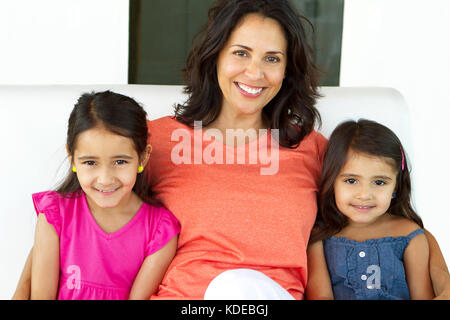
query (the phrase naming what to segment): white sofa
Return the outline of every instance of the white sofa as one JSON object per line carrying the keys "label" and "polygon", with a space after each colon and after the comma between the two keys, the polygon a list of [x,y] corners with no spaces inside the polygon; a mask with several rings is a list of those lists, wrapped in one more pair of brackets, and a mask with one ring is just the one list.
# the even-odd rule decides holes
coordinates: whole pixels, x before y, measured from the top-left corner
{"label": "white sofa", "polygon": [[[82,92],[110,90],[131,96],[144,105],[150,120],[173,113],[173,105],[177,102],[183,102],[185,97],[180,86],[134,85],[95,85],[93,86],[0,86],[0,198],[0,299],[10,299],[14,290],[27,255],[32,246],[36,218],[30,195],[34,192],[52,189],[65,174],[68,168],[64,148],[68,115]],[[321,91],[323,96],[318,103],[318,108],[322,116],[323,125],[320,131],[327,137],[338,123],[345,120],[363,118],[375,120],[388,126],[399,136],[411,160],[413,160],[413,145],[411,139],[407,105],[399,92],[389,88],[363,88],[323,87]]]}

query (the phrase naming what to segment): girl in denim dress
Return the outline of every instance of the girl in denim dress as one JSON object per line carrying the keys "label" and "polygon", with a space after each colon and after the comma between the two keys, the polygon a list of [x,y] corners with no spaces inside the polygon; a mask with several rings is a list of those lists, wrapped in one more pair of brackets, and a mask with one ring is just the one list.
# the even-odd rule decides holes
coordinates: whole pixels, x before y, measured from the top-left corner
{"label": "girl in denim dress", "polygon": [[385,126],[369,120],[346,121],[339,125],[331,135],[325,156],[320,185],[319,212],[311,237],[308,252],[308,280],[306,295],[308,299],[384,300],[411,299],[432,299],[434,295],[429,274],[428,260],[429,250],[421,219],[412,208],[410,200],[411,185],[410,176],[403,147],[395,134]]}

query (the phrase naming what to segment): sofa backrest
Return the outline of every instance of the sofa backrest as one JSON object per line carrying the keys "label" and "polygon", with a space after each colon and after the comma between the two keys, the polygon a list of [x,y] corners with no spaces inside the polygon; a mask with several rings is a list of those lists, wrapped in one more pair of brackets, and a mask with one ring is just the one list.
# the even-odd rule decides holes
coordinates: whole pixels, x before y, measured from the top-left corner
{"label": "sofa backrest", "polygon": [[[114,85],[72,86],[0,86],[0,182],[0,213],[1,217],[0,230],[0,284],[0,299],[9,299],[12,295],[27,255],[32,246],[36,217],[30,195],[35,192],[51,189],[63,178],[69,167],[65,152],[65,142],[68,116],[79,96],[84,92],[110,90],[131,96],[143,105],[148,112],[149,120],[173,114],[173,104],[185,102],[185,97],[180,86],[142,85]],[[411,161],[413,150],[409,125],[408,107],[398,91],[388,88],[366,88],[322,87],[321,92],[323,97],[319,99],[317,106],[324,122],[319,130],[328,137],[337,124],[345,120],[363,118],[375,120],[389,127],[400,137]]]}

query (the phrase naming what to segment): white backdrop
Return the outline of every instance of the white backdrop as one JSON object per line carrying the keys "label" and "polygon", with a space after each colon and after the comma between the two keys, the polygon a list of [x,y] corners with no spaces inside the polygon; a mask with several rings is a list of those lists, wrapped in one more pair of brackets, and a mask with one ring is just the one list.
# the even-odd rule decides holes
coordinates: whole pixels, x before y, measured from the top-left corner
{"label": "white backdrop", "polygon": [[416,209],[423,219],[425,226],[436,236],[448,264],[450,257],[450,210],[447,204],[450,175],[447,165],[450,159],[449,141],[450,101],[449,89],[450,67],[450,0],[345,0],[344,15],[344,24],[340,86],[384,86],[396,88],[403,94],[410,108],[411,127],[415,148],[410,156],[414,158],[413,172],[415,193],[424,195],[420,199],[433,199],[425,202],[416,201]]}
{"label": "white backdrop", "polygon": [[128,79],[128,38],[129,0],[0,0],[0,84],[96,84],[101,83],[126,84]]}

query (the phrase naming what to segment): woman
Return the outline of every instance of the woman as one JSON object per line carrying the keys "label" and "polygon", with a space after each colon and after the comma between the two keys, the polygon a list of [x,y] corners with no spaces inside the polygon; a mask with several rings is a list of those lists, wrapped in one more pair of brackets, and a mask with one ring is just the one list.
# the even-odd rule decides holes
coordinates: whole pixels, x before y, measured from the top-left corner
{"label": "woman", "polygon": [[[228,286],[231,295],[223,298],[289,298],[302,299],[306,282],[306,248],[317,209],[316,193],[326,139],[312,128],[321,119],[314,105],[316,100],[318,83],[311,50],[307,43],[304,28],[292,5],[286,0],[224,0],[210,10],[208,22],[202,36],[192,50],[187,62],[186,74],[188,101],[176,107],[175,118],[167,117],[150,122],[151,142],[154,151],[149,163],[151,173],[150,182],[157,198],[179,219],[182,226],[177,253],[166,274],[155,298],[180,298],[203,299],[206,292],[217,292]],[[444,296],[450,292],[450,285],[445,263],[435,240],[430,237],[431,276],[437,293]],[[26,298],[29,278],[27,270],[31,264],[28,260],[15,296]],[[234,287],[235,279],[252,279],[239,288]],[[229,272],[236,269],[246,269],[246,271],[229,276]],[[241,295],[248,289],[253,295]],[[213,299],[219,296],[207,294]]]}

